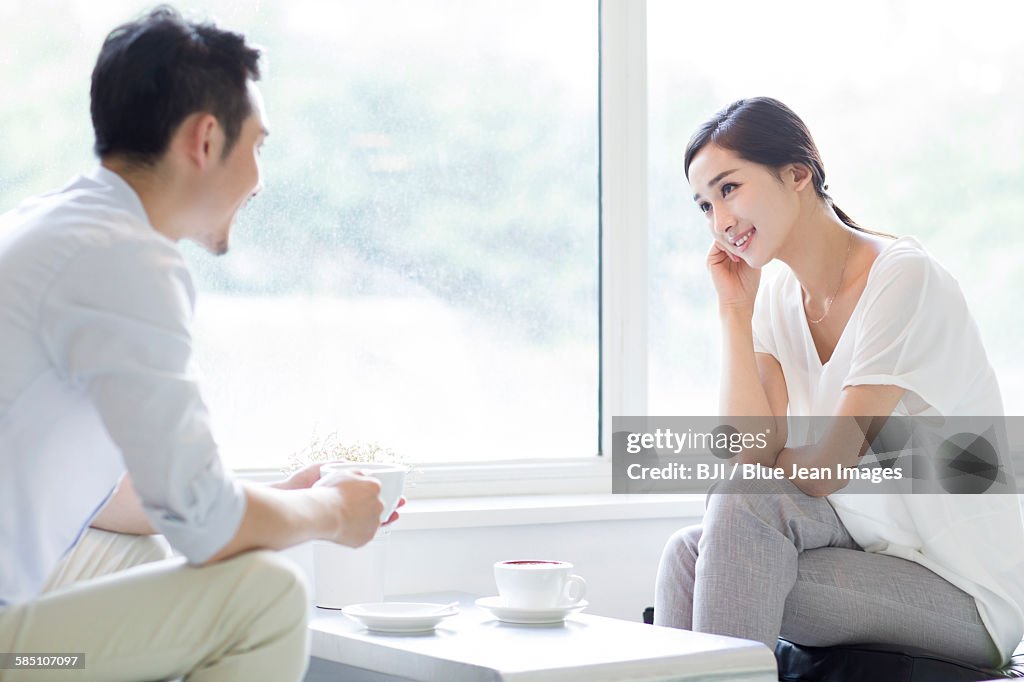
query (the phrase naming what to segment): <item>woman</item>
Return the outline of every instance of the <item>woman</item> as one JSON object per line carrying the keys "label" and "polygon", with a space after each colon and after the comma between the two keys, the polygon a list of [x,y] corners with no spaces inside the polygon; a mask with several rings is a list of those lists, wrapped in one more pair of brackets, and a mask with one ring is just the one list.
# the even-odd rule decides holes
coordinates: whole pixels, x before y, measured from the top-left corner
{"label": "woman", "polygon": [[[768,97],[736,101],[698,129],[685,151],[685,169],[698,209],[705,214],[713,239],[707,262],[717,294],[724,339],[721,410],[724,416],[769,415],[774,439],[765,450],[744,452],[742,461],[780,467],[854,467],[867,447],[854,417],[900,415],[1002,415],[1000,390],[957,282],[910,236],[896,239],[858,227],[828,196],[822,160],[804,123],[785,105]],[[659,568],[655,614],[657,624],[759,640],[773,649],[778,636],[809,646],[881,642],[929,649],[978,665],[993,666],[1005,662],[1024,634],[1024,534],[1016,495],[833,495],[844,482],[793,479],[745,484],[748,494],[710,494],[703,524],[678,531],[668,543]],[[819,440],[803,447],[787,447],[787,416],[833,416]],[[789,266],[775,281],[759,289],[760,269],[775,258]]]}

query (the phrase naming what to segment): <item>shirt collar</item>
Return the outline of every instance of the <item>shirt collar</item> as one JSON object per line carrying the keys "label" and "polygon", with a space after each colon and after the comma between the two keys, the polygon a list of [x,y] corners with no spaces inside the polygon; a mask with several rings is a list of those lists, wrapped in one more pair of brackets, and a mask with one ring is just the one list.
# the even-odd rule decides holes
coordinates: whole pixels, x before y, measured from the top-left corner
{"label": "shirt collar", "polygon": [[156,231],[149,219],[144,206],[140,198],[133,188],[117,173],[98,164],[93,170],[85,174],[86,177],[101,185],[108,187],[111,191],[112,196],[129,212],[136,217],[145,225]]}

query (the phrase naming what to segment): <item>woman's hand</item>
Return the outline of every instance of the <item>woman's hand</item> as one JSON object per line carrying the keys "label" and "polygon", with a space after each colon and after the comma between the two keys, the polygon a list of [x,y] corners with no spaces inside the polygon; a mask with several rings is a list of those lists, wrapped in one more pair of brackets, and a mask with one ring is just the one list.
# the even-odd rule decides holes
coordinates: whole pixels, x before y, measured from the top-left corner
{"label": "woman's hand", "polygon": [[742,259],[726,251],[717,241],[713,241],[707,257],[707,265],[718,296],[720,308],[749,309],[752,313],[755,297],[758,289],[761,273],[760,269],[752,268]]}

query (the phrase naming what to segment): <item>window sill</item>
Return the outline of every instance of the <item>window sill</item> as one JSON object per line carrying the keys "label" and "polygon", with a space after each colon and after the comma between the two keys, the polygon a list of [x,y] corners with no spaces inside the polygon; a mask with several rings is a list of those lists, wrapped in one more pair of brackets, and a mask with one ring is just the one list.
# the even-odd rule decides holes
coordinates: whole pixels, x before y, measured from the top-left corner
{"label": "window sill", "polygon": [[467,497],[413,500],[402,509],[400,522],[396,523],[391,532],[442,529],[472,528],[602,521],[614,521],[671,518],[698,518],[703,515],[705,499],[704,494],[654,495],[565,494],[561,495],[534,495]]}
{"label": "window sill", "polygon": [[[704,493],[684,494],[611,494],[611,468],[608,460],[592,460],[583,461],[526,461],[476,465],[427,465],[413,473],[405,492],[408,502],[401,512],[401,520],[391,530],[396,533],[408,531],[630,520],[700,518],[704,512],[705,497]],[[263,482],[280,479],[278,472],[237,472],[241,478]]]}
{"label": "window sill", "polygon": [[[608,458],[589,457],[585,458],[550,460],[541,459],[506,461],[491,463],[424,464],[415,466],[406,481],[405,496],[410,500],[420,500],[442,498],[505,496],[611,494],[612,465]],[[235,473],[242,478],[265,483],[283,478],[279,470],[240,470]]]}

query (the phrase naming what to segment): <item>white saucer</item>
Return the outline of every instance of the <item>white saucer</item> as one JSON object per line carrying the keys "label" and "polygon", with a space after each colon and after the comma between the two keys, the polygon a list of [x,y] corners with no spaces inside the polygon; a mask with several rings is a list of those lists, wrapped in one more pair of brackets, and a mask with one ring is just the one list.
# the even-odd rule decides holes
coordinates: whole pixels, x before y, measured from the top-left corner
{"label": "white saucer", "polygon": [[522,624],[550,624],[563,622],[569,614],[582,610],[588,606],[588,602],[583,600],[571,605],[549,608],[518,608],[505,606],[500,596],[493,596],[476,599],[476,605],[488,610],[501,621]]}
{"label": "white saucer", "polygon": [[342,613],[358,621],[371,631],[390,633],[416,633],[432,631],[441,620],[460,612],[457,605],[438,611],[442,604],[399,602],[381,602],[350,605],[343,608]]}

